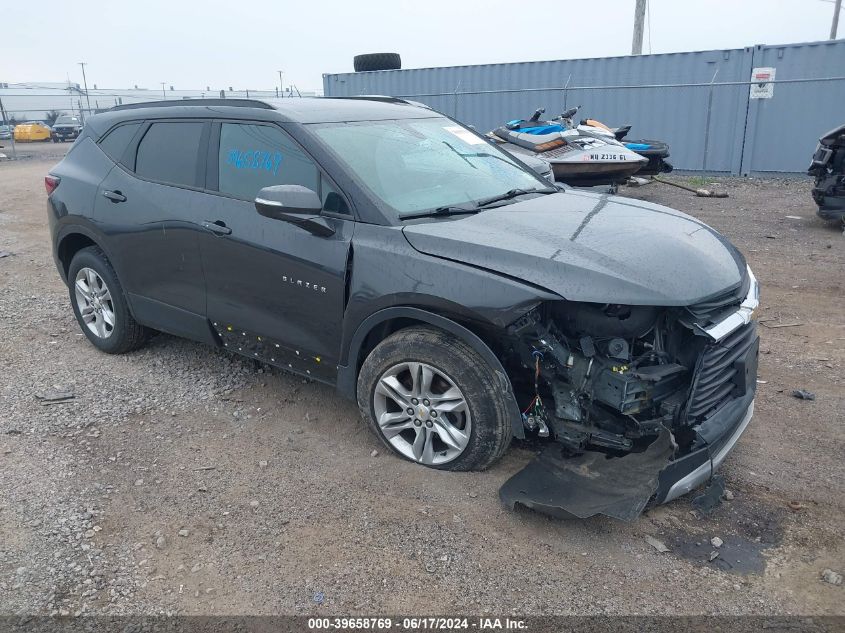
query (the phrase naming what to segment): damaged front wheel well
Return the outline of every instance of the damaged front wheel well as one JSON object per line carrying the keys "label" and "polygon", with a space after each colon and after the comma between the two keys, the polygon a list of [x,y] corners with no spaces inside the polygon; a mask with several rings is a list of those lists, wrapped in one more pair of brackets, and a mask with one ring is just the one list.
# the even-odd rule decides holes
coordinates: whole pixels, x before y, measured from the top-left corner
{"label": "damaged front wheel well", "polygon": [[339,367],[338,389],[351,398],[354,394],[354,388],[363,362],[376,346],[387,337],[404,328],[422,325],[430,325],[446,331],[460,338],[478,352],[485,360],[496,374],[504,392],[510,394],[510,416],[515,438],[524,438],[525,434],[520,413],[509,377],[505,370],[490,341],[490,333],[474,324],[454,320],[419,308],[409,307],[392,307],[373,314],[362,322],[351,339],[348,350],[349,354],[346,367]]}

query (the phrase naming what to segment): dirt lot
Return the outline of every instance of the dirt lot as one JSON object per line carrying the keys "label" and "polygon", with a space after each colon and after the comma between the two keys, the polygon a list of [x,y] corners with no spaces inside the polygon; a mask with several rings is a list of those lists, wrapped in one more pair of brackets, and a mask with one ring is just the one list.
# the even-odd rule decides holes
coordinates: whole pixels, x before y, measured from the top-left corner
{"label": "dirt lot", "polygon": [[[807,180],[723,180],[731,198],[706,201],[657,184],[622,193],[681,208],[721,230],[743,250],[762,284],[760,383],[755,419],[723,469],[732,497],[708,516],[693,514],[688,497],[651,510],[631,525],[604,518],[569,523],[501,507],[497,488],[531,458],[530,446],[515,444],[500,463],[485,473],[430,472],[385,454],[360,421],[355,406],[326,388],[187,341],[161,335],[142,351],[118,358],[98,353],[80,333],[52,261],[45,218],[43,176],[67,146],[43,144],[18,148],[32,157],[0,164],[0,250],[13,253],[0,259],[0,613],[334,614],[338,613],[483,614],[845,614],[845,588],[821,581],[823,569],[845,570],[845,429],[845,239],[840,229],[816,219]],[[73,390],[75,398],[63,404],[42,406],[35,395],[54,388]],[[816,393],[816,401],[801,401],[790,395],[797,387]],[[662,540],[671,551],[660,554],[644,537]],[[713,536],[725,541],[720,549],[710,545]]]}

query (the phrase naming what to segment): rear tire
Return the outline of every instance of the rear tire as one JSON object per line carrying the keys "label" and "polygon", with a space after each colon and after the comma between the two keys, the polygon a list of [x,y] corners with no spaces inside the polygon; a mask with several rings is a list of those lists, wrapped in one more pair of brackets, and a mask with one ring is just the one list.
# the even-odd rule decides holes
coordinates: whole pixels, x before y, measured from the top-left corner
{"label": "rear tire", "polygon": [[399,54],[393,53],[376,53],[372,54],[364,54],[355,56],[353,61],[355,72],[390,70],[401,69],[401,58]]}
{"label": "rear tire", "polygon": [[453,471],[484,470],[500,458],[510,444],[512,433],[506,397],[495,372],[478,352],[460,339],[442,330],[427,325],[400,330],[382,341],[365,360],[358,377],[357,396],[360,411],[370,428],[387,448],[401,457],[432,468]]}
{"label": "rear tire", "polygon": [[137,323],[131,313],[122,287],[112,266],[101,249],[95,245],[80,250],[74,256],[68,270],[68,281],[70,300],[77,320],[83,332],[91,343],[103,352],[111,354],[120,354],[136,350],[145,344],[151,332],[145,327]]}

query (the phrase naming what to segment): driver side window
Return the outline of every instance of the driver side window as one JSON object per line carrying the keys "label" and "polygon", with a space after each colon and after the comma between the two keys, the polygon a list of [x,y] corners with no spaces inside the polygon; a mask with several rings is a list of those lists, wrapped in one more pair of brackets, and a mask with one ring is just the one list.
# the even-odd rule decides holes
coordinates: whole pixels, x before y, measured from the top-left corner
{"label": "driver side window", "polygon": [[221,127],[218,163],[218,191],[246,200],[253,200],[261,188],[273,185],[302,185],[320,194],[319,171],[316,166],[282,130],[274,126],[237,123],[223,123]]}
{"label": "driver side window", "polygon": [[344,198],[334,191],[313,162],[284,131],[275,126],[243,123],[222,123],[218,159],[218,191],[241,199],[253,201],[260,189],[267,186],[292,184],[304,186],[318,193],[323,201],[323,209],[328,212],[344,214],[350,213]]}

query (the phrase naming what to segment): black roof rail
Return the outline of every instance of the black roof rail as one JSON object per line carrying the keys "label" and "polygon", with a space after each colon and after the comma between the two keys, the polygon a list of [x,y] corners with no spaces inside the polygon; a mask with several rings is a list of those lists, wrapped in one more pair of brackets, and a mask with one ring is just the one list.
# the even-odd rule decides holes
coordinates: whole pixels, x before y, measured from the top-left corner
{"label": "black roof rail", "polygon": [[194,99],[168,100],[163,100],[147,102],[123,104],[112,107],[108,111],[116,111],[157,107],[200,106],[217,106],[246,107],[266,109],[273,109],[273,106],[263,101],[251,99],[247,99],[235,98],[231,99],[211,98],[192,98]]}
{"label": "black roof rail", "polygon": [[411,105],[431,109],[428,105],[418,102],[399,97],[383,95],[352,95],[348,96],[328,96],[322,97],[328,99],[352,99],[378,101],[390,103],[397,103]]}

